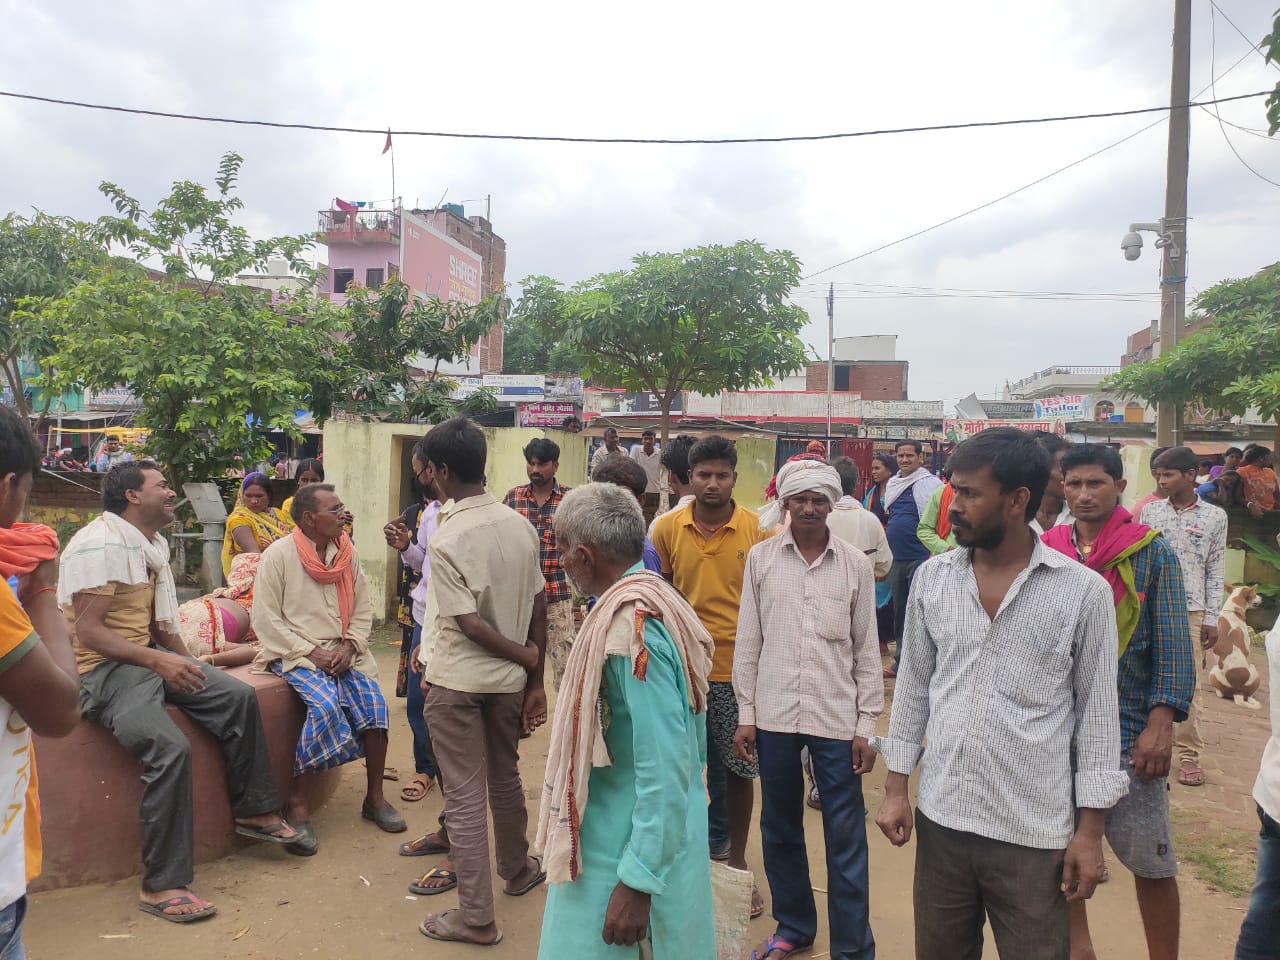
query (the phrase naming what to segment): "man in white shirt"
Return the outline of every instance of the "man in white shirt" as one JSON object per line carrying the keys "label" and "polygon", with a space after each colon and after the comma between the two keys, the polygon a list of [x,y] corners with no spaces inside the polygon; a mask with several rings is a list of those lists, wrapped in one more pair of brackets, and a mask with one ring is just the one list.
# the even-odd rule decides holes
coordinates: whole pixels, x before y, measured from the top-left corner
{"label": "man in white shirt", "polygon": [[841,494],[827,518],[827,528],[835,535],[867,556],[873,563],[875,581],[883,581],[889,576],[893,562],[893,557],[883,525],[871,513],[864,509],[855,495],[859,479],[859,471],[855,462],[849,457],[838,457],[830,463],[840,478]]}
{"label": "man in white shirt", "polygon": [[631,459],[638,463],[645,471],[648,482],[646,488],[643,509],[646,524],[651,523],[658,509],[662,468],[661,459],[661,450],[656,444],[656,434],[651,428],[643,431],[641,444],[630,451]]}
{"label": "man in white shirt", "polygon": [[735,646],[733,682],[740,710],[734,750],[745,762],[759,758],[762,802],[761,827],[765,865],[777,929],[753,954],[763,960],[777,960],[813,944],[817,933],[817,917],[804,837],[800,753],[807,748],[822,799],[828,870],[828,917],[832,956],[854,960],[873,960],[876,951],[869,921],[867,846],[861,776],[871,771],[875,756],[869,742],[883,707],[883,680],[880,673],[872,564],[864,553],[832,534],[827,521],[841,488],[837,471],[820,461],[802,460],[786,463],[777,476],[778,495],[791,521],[778,535],[753,547],[747,557]]}
{"label": "man in white shirt", "polygon": [[[915,941],[917,960],[979,960],[984,918],[990,921],[1001,960],[1069,960],[1070,950],[1068,903],[1090,898],[1103,869],[1101,841],[1107,811],[1127,791],[1127,775],[1121,770],[1116,627],[1111,588],[1102,577],[1041,543],[1030,528],[1048,480],[1049,456],[1031,435],[1013,428],[986,429],[958,446],[952,456],[952,525],[960,548],[929,559],[915,577],[907,612],[906,649],[897,681],[888,736],[874,741],[889,770],[877,824],[895,846],[904,846],[917,826]],[[908,776],[921,763],[917,821],[908,798]]]}
{"label": "man in white shirt", "polygon": [[617,429],[611,426],[606,428],[603,434],[604,445],[596,450],[592,456],[590,464],[591,472],[607,458],[616,456],[627,457],[627,452],[621,448]]}
{"label": "man in white shirt", "polygon": [[1195,474],[1199,465],[1197,456],[1187,447],[1173,447],[1163,452],[1152,465],[1159,492],[1167,498],[1153,501],[1143,508],[1140,522],[1161,532],[1177,556],[1182,572],[1186,594],[1191,639],[1196,648],[1197,683],[1186,721],[1176,725],[1175,733],[1179,764],[1178,781],[1185,786],[1203,786],[1204,774],[1199,761],[1204,745],[1199,722],[1203,695],[1199,690],[1201,677],[1206,667],[1206,652],[1217,643],[1217,615],[1222,603],[1224,585],[1228,519],[1225,510],[1201,499],[1196,492]]}

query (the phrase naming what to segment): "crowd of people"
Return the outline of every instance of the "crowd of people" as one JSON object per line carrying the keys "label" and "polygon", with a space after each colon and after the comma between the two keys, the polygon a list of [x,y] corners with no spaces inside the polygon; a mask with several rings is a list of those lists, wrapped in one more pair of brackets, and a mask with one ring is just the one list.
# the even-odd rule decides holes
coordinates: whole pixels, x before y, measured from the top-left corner
{"label": "crowd of people", "polygon": [[[485,433],[460,416],[433,427],[411,451],[416,501],[382,529],[402,563],[402,668],[415,770],[399,795],[410,804],[439,789],[445,804],[434,829],[399,846],[400,856],[431,858],[409,888],[420,897],[455,892],[457,907],[429,913],[418,928],[429,939],[487,945],[503,940],[490,869],[490,826],[503,893],[519,897],[549,883],[537,955],[605,958],[637,945],[641,956],[714,958],[726,910],[741,909],[739,928],[771,908],[774,931],[751,950],[752,960],[782,960],[811,948],[820,931],[803,823],[805,803],[820,810],[825,841],[827,928],[832,958],[874,958],[864,779],[881,757],[888,772],[875,826],[898,848],[915,839],[915,953],[924,960],[981,957],[986,922],[1002,958],[1080,960],[1095,955],[1085,905],[1106,875],[1102,838],[1132,875],[1151,958],[1177,957],[1181,917],[1167,784],[1203,785],[1198,691],[1223,597],[1227,515],[1203,490],[1204,465],[1186,446],[1159,450],[1152,462],[1158,495],[1126,511],[1124,465],[1112,447],[994,428],[960,443],[938,478],[913,439],[874,459],[864,500],[858,465],[816,443],[781,465],[759,514],[737,499],[737,448],[724,436],[676,437],[660,449],[651,433],[629,454],[612,431],[592,458],[592,482],[570,490],[557,480],[561,447],[546,437],[524,447],[527,480],[499,498],[486,491]],[[52,530],[16,523],[41,457],[27,424],[0,408],[0,567],[11,580],[0,596],[0,708],[6,715],[5,788],[24,798],[24,831],[1,833],[0,959],[19,955],[26,879],[38,872],[38,811],[27,729],[62,736],[82,717],[104,725],[143,765],[141,910],[174,923],[200,921],[218,908],[194,890],[190,748],[164,708],[172,703],[219,740],[237,833],[305,857],[319,849],[306,789],[316,773],[363,757],[367,770],[361,817],[388,834],[407,831],[406,820],[383,793],[390,718],[370,645],[374,606],[349,530],[352,515],[317,463],[300,464],[298,491],[282,509],[272,508],[267,477],[246,475],[227,525],[225,589],[180,606],[164,537],[177,499],[157,464],[139,459],[111,465],[103,479],[103,512],[59,550]],[[1280,928],[1280,716],[1254,790],[1262,823],[1256,888],[1236,949],[1242,960],[1276,955]],[[221,668],[247,663],[286,682],[307,707],[288,786],[273,782],[255,693]],[[519,765],[520,742],[550,720],[549,752],[532,834]],[[1267,450],[1239,451],[1243,507],[1273,510],[1276,492]],[[746,880],[741,907],[713,901],[713,873]],[[764,884],[753,883],[748,838],[759,826]],[[1273,682],[1280,676],[1280,633],[1268,639]],[[888,682],[895,684],[886,732],[880,736]],[[920,770],[914,807],[907,779]],[[658,514],[659,492],[676,499]]]}

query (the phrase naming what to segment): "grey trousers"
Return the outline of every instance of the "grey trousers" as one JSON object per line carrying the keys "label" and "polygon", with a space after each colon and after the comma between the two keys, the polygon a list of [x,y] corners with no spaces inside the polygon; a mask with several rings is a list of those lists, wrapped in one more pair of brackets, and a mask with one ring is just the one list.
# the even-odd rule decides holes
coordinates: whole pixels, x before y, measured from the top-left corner
{"label": "grey trousers", "polygon": [[1065,851],[1029,848],[943,827],[916,811],[917,846],[914,885],[916,960],[980,960],[983,953],[983,923],[989,917],[999,957],[1003,960],[1069,960],[1070,949],[1068,905],[1060,889]]}
{"label": "grey trousers", "polygon": [[501,879],[512,880],[524,871],[528,861],[527,814],[524,792],[518,766],[518,746],[524,693],[500,694],[471,694],[432,685],[426,699],[425,712],[438,768],[445,781],[445,810],[451,854],[458,881],[458,901],[464,923],[479,927],[495,921],[493,887],[490,868],[487,806],[492,814],[497,870]]}
{"label": "grey trousers", "polygon": [[143,890],[153,892],[189,886],[193,879],[193,810],[190,743],[165,711],[165,702],[172,703],[219,740],[226,763],[226,776],[233,817],[242,818],[279,810],[281,803],[272,775],[255,692],[251,687],[206,664],[200,664],[205,676],[205,689],[196,693],[182,693],[164,684],[159,675],[144,667],[109,661],[81,676],[81,715],[110,729],[118,741],[143,764],[143,792],[140,811],[144,867]]}

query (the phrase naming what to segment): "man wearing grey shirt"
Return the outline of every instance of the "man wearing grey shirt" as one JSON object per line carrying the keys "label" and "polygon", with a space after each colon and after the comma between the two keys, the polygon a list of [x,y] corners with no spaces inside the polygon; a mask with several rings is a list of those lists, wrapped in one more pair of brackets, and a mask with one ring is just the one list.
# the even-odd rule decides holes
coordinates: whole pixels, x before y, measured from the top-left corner
{"label": "man wearing grey shirt", "polygon": [[[905,655],[899,672],[888,736],[874,741],[889,770],[877,824],[894,845],[903,846],[918,828],[915,874],[915,936],[917,960],[979,960],[984,919],[990,920],[999,954],[1005,960],[1069,960],[1069,903],[1090,898],[1102,871],[1101,841],[1106,813],[1127,790],[1127,777],[1121,769],[1117,685],[1117,634],[1111,590],[1102,577],[1043,545],[1030,529],[1049,478],[1049,456],[1030,433],[1008,428],[986,430],[958,446],[951,460],[954,497],[949,516],[960,548],[927,561],[915,577],[907,612]],[[920,761],[918,808],[913,818],[907,778]]]}

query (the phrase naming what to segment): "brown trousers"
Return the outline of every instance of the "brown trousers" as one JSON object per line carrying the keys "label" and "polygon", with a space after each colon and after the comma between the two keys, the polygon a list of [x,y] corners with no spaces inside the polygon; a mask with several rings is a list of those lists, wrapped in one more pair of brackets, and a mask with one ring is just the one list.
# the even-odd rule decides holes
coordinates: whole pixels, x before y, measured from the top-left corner
{"label": "brown trousers", "polygon": [[1068,905],[1060,889],[1065,851],[1029,848],[943,827],[916,811],[917,845],[914,890],[916,960],[980,960],[983,954],[983,918],[989,919],[1001,960],[1069,960],[1070,949]]}
{"label": "brown trousers", "polygon": [[428,692],[424,709],[438,767],[446,784],[445,807],[452,861],[458,878],[458,900],[464,922],[471,926],[484,926],[495,921],[492,877],[490,872],[487,806],[492,810],[498,876],[507,881],[523,873],[528,860],[527,814],[522,783],[518,768],[518,748],[523,694],[470,694],[433,685]]}

